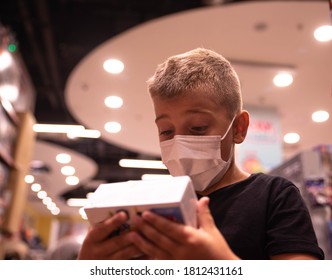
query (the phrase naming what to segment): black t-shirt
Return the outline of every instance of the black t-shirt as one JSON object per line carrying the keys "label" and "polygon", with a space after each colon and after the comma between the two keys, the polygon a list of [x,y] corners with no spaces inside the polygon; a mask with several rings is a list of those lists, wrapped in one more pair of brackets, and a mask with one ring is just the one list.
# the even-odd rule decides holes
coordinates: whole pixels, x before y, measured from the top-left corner
{"label": "black t-shirt", "polygon": [[256,260],[267,259],[271,256],[284,253],[307,253],[315,255],[320,259],[324,259],[324,252],[317,246],[317,241],[309,213],[297,187],[289,181],[283,178],[258,173],[252,175],[246,180],[222,188],[208,195],[210,199],[210,209],[215,221],[216,225],[221,232],[235,254],[242,259],[252,259]]}

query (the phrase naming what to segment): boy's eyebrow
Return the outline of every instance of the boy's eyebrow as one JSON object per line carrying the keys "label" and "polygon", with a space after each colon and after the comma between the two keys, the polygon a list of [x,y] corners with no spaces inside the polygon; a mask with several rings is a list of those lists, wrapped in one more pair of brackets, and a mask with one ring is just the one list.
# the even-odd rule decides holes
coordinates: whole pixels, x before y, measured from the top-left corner
{"label": "boy's eyebrow", "polygon": [[[205,114],[210,115],[212,114],[211,111],[199,108],[191,108],[186,111],[186,113],[199,114]],[[161,119],[168,118],[170,117],[166,114],[162,114],[160,115],[155,118],[155,123],[159,121]]]}
{"label": "boy's eyebrow", "polygon": [[192,113],[200,113],[207,114],[211,114],[211,111],[206,109],[198,108],[192,108],[188,110],[185,112]]}
{"label": "boy's eyebrow", "polygon": [[166,114],[162,114],[160,115],[155,118],[155,122],[157,122],[161,119],[166,118],[168,118],[168,115]]}

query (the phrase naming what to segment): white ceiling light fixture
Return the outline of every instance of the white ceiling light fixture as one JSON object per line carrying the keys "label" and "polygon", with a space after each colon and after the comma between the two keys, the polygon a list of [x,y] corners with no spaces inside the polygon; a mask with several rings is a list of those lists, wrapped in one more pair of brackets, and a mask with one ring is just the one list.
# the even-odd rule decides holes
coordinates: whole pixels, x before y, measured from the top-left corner
{"label": "white ceiling light fixture", "polygon": [[71,131],[67,133],[67,137],[71,139],[78,138],[100,138],[101,134],[99,130],[87,129],[83,130],[75,131]]}
{"label": "white ceiling light fixture", "polygon": [[47,197],[47,195],[46,191],[41,190],[41,192],[40,190],[37,194],[37,197],[41,199],[41,200]]}
{"label": "white ceiling light fixture", "polygon": [[273,79],[273,82],[275,86],[280,87],[286,87],[292,84],[293,80],[293,76],[289,73],[285,72],[277,74]]}
{"label": "white ceiling light fixture", "polygon": [[57,207],[55,203],[53,202],[52,202],[47,205],[47,209],[49,209],[51,211]]}
{"label": "white ceiling light fixture", "polygon": [[48,197],[45,197],[42,201],[42,202],[44,205],[48,205],[48,204],[52,203],[52,199],[51,198],[47,196]]}
{"label": "white ceiling light fixture", "polygon": [[[43,202],[47,208],[48,209],[50,210],[56,207],[57,206],[55,202],[53,202],[51,198],[51,200],[48,200],[49,197],[47,197],[43,199]],[[44,203],[44,200],[48,201],[47,202],[47,204]]]}
{"label": "white ceiling light fixture", "polygon": [[41,185],[38,183],[33,183],[31,186],[31,190],[34,192],[39,192],[41,189]]}
{"label": "white ceiling light fixture", "polygon": [[58,215],[60,213],[60,209],[57,207],[53,208],[55,209],[50,210],[53,215]]}
{"label": "white ceiling light fixture", "polygon": [[0,86],[0,97],[3,99],[7,100],[11,102],[15,102],[18,99],[19,93],[18,87],[16,85],[4,84]]}
{"label": "white ceiling light fixture", "polygon": [[75,170],[76,171],[74,167],[70,166],[63,166],[61,169],[61,173],[66,176],[70,176],[75,174]]}
{"label": "white ceiling light fixture", "polygon": [[65,181],[66,181],[67,184],[71,186],[73,186],[78,185],[79,181],[79,178],[75,176],[68,176]]}
{"label": "white ceiling light fixture", "polygon": [[145,160],[127,159],[122,159],[119,161],[119,165],[122,167],[129,168],[137,168],[156,169],[167,169],[165,165],[161,162],[163,161],[153,160]]}
{"label": "white ceiling light fixture", "polygon": [[72,125],[54,124],[35,124],[33,125],[33,129],[35,132],[42,133],[72,133],[76,132],[78,133],[84,131],[84,126],[80,125]]}
{"label": "white ceiling light fixture", "polygon": [[117,96],[109,96],[105,98],[104,103],[107,107],[114,109],[116,109],[122,107],[123,103],[123,99],[121,97]]}
{"label": "white ceiling light fixture", "polygon": [[9,67],[12,63],[12,57],[9,52],[5,51],[4,51],[0,53],[0,71],[2,71]]}
{"label": "white ceiling light fixture", "polygon": [[85,206],[88,200],[89,199],[83,198],[71,198],[67,200],[67,205],[73,207],[81,207]]}
{"label": "white ceiling light fixture", "polygon": [[314,112],[312,115],[312,120],[315,122],[319,123],[327,121],[329,118],[329,113],[326,111],[321,110]]}
{"label": "white ceiling light fixture", "polygon": [[35,178],[34,177],[33,175],[26,175],[25,177],[25,181],[28,185],[29,184],[33,183]]}
{"label": "white ceiling light fixture", "polygon": [[332,26],[330,25],[325,25],[318,27],[314,32],[314,36],[317,41],[322,42],[326,42],[332,40]]}
{"label": "white ceiling light fixture", "polygon": [[117,59],[109,59],[104,62],[103,67],[106,72],[113,74],[118,74],[124,71],[124,66],[123,62]]}
{"label": "white ceiling light fixture", "polygon": [[297,133],[291,132],[293,133],[288,133],[284,135],[284,139],[283,137],[285,143],[292,144],[298,143],[300,139],[300,135]]}
{"label": "white ceiling light fixture", "polygon": [[107,132],[112,133],[116,133],[120,132],[122,128],[120,123],[112,121],[113,122],[107,122],[104,127]]}
{"label": "white ceiling light fixture", "polygon": [[56,159],[57,162],[62,164],[66,164],[70,162],[71,160],[71,156],[69,154],[63,153],[59,153],[61,154],[57,154]]}

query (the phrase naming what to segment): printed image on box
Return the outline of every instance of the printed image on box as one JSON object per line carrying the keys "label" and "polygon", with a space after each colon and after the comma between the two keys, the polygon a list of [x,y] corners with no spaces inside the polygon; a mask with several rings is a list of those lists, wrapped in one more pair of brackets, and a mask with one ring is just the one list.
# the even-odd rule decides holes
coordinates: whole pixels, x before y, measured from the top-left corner
{"label": "printed image on box", "polygon": [[140,180],[105,184],[100,185],[88,201],[84,209],[90,223],[95,224],[103,221],[120,211],[125,211],[129,217],[128,224],[124,225],[114,234],[118,234],[131,229],[131,220],[134,216],[139,215],[146,210],[153,212],[175,222],[181,223],[195,227],[197,226],[196,207],[197,198],[191,180],[188,176],[180,176],[178,177],[170,177],[166,179],[144,181]]}
{"label": "printed image on box", "polygon": [[181,213],[179,208],[177,207],[166,207],[164,208],[154,208],[150,209],[150,211],[162,216],[172,221],[180,223],[185,223],[183,219],[182,213]]}

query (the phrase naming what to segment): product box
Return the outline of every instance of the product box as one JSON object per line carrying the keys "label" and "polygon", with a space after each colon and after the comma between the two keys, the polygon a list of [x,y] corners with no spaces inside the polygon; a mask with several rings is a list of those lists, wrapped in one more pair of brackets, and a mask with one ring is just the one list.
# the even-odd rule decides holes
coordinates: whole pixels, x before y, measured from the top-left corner
{"label": "product box", "polygon": [[130,228],[131,219],[136,215],[140,215],[143,211],[148,210],[162,216],[174,221],[195,227],[197,226],[196,215],[196,204],[197,198],[191,180],[188,176],[179,176],[162,179],[143,181],[139,180],[105,184],[100,185],[88,201],[84,209],[90,223],[95,224],[101,222],[122,210],[127,211],[129,218],[128,224],[126,229]]}

